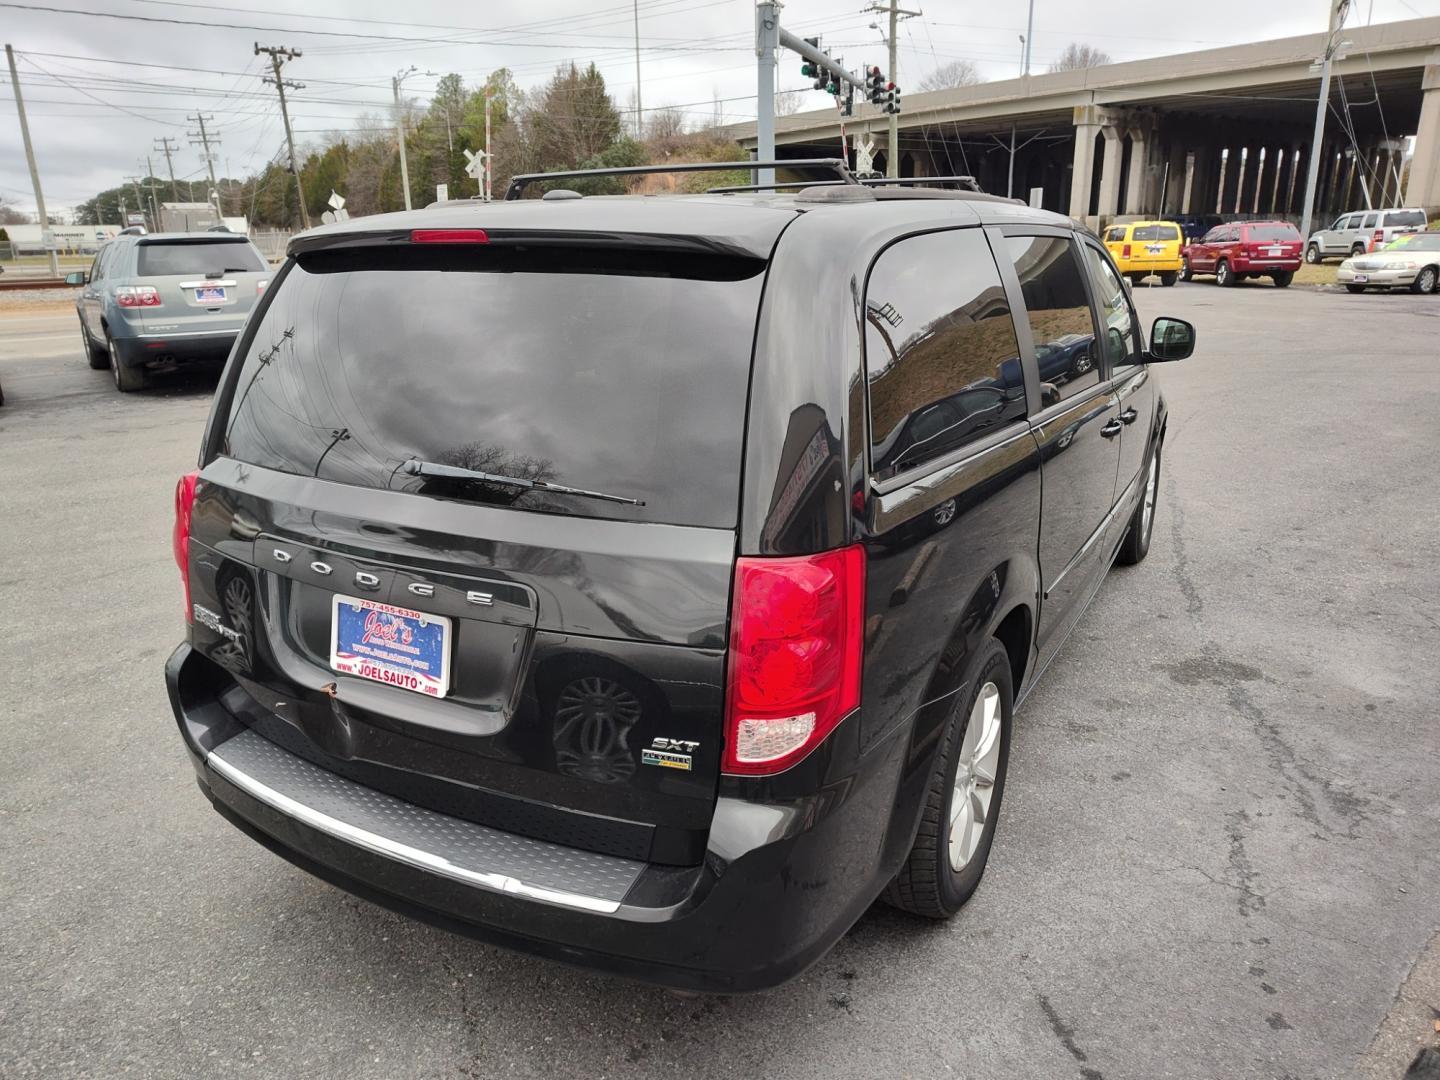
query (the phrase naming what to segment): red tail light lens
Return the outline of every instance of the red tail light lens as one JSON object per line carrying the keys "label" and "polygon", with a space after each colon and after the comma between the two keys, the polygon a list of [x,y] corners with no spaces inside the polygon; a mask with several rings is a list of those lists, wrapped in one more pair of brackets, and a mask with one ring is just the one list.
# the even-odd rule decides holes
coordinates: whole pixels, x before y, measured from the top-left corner
{"label": "red tail light lens", "polygon": [[865,548],[856,545],[816,555],[790,558],[743,557],[737,560],[732,604],[723,771],[730,774],[767,775],[781,772],[802,759],[830,734],[843,717],[859,705],[863,633]]}
{"label": "red tail light lens", "polygon": [[411,232],[411,242],[417,244],[487,244],[489,239],[487,233],[481,229],[418,229]]}
{"label": "red tail light lens", "polygon": [[256,295],[259,296],[263,294],[268,286],[269,282],[268,279],[261,279],[256,281]]}
{"label": "red tail light lens", "polygon": [[1384,234],[1383,229],[1378,229],[1373,233],[1371,245],[1372,251],[1384,243]]}
{"label": "red tail light lens", "polygon": [[1123,258],[1130,258],[1132,249],[1130,244],[1123,244],[1122,255]]}
{"label": "red tail light lens", "polygon": [[116,303],[122,307],[146,307],[161,306],[162,302],[158,290],[153,286],[144,285],[140,286],[118,286],[115,290]]}
{"label": "red tail light lens", "polygon": [[180,570],[184,594],[186,623],[193,622],[193,610],[191,600],[188,551],[191,528],[191,518],[195,496],[198,473],[193,471],[182,475],[175,489],[175,518],[172,536],[172,547],[174,558]]}

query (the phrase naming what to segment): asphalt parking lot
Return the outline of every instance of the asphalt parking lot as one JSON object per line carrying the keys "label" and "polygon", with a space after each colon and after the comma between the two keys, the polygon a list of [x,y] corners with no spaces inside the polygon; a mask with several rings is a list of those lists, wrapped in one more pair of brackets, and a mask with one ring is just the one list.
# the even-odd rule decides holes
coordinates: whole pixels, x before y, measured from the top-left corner
{"label": "asphalt parking lot", "polygon": [[1399,1077],[1440,1012],[1440,733],[1440,482],[1433,454],[1440,430],[1440,297],[1274,289],[1266,283],[1136,290],[1141,315],[1174,314],[1196,322],[1200,348],[1190,361],[1157,369],[1172,409],[1155,538],[1146,563],[1116,572],[1017,719],[1004,813],[985,885],[955,922],[934,926],[876,907],[805,977],[759,997],[685,999],[482,946],[396,917],[309,878],[233,830],[200,797],[174,730],[160,668],[182,633],[181,593],[169,541],[173,480],[193,463],[214,377],[192,376],[125,398],[84,362],[73,308],[0,310],[0,628],[0,1076],[633,1077],[1318,1078]]}

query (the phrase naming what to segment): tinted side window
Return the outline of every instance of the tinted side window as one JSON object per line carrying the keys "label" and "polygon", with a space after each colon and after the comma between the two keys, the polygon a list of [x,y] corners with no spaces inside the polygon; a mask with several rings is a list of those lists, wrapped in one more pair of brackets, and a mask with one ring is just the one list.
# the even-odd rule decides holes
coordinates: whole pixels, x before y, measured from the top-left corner
{"label": "tinted side window", "polygon": [[1378,216],[1373,213],[1364,216],[1363,220],[1358,227],[1366,229],[1370,229],[1375,227],[1377,222]]}
{"label": "tinted side window", "polygon": [[93,261],[90,271],[90,278],[91,282],[99,280],[103,277],[103,269],[107,254],[106,250],[102,248]]}
{"label": "tinted side window", "polygon": [[1226,230],[1217,227],[1212,229],[1203,236],[1202,243],[1208,244],[1217,243],[1222,241]]}
{"label": "tinted side window", "polygon": [[1055,388],[1061,399],[1098,383],[1099,374],[1094,345],[1095,331],[1081,269],[1070,240],[1060,237],[1010,237],[1007,242],[1025,300],[1042,384]]}
{"label": "tinted side window", "polygon": [[1105,352],[1111,366],[1112,374],[1118,368],[1140,362],[1135,343],[1135,321],[1131,311],[1128,294],[1104,254],[1094,247],[1087,244],[1085,248],[1100,311],[1105,323]]}
{"label": "tinted side window", "polygon": [[977,229],[933,233],[902,240],[884,251],[871,271],[866,292],[866,363],[870,417],[872,474],[882,480],[940,456],[1027,413],[1017,341],[1006,296],[985,236]]}
{"label": "tinted side window", "polygon": [[[1125,227],[1116,227],[1108,230],[1105,238],[1107,242],[1122,242],[1125,238]],[[1137,231],[1136,239],[1140,238]]]}
{"label": "tinted side window", "polygon": [[1386,226],[1414,226],[1424,229],[1427,224],[1426,213],[1422,210],[1403,210],[1390,212],[1385,215],[1384,222]]}

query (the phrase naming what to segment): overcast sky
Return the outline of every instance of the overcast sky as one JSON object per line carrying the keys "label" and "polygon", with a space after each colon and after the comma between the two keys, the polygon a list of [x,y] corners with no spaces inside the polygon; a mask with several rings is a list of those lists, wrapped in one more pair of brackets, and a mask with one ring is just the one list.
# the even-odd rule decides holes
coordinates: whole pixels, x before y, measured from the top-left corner
{"label": "overcast sky", "polygon": [[[595,61],[622,108],[635,88],[632,0],[493,0],[464,4],[439,0],[300,0],[260,0],[253,9],[194,0],[0,0],[0,40],[14,45],[48,208],[59,213],[144,169],[149,152],[157,175],[165,176],[164,157],[150,149],[165,135],[179,143],[173,162],[177,178],[198,180],[205,172],[186,117],[202,109],[219,138],[217,173],[245,176],[277,154],[284,138],[273,88],[260,82],[263,57],[253,55],[253,44],[291,46],[305,53],[286,67],[286,76],[308,85],[291,96],[297,140],[316,144],[389,105],[392,74],[413,64],[421,71],[405,83],[406,93],[424,100],[439,74],[458,72],[471,83],[500,65],[510,67],[523,87],[543,82],[563,60]],[[1324,30],[1328,0],[1151,0],[1036,0],[1033,69],[1041,72],[1070,41],[1087,41],[1122,61]],[[753,0],[639,0],[643,106],[677,105],[697,124],[723,110],[725,120],[754,119]],[[975,61],[986,79],[1017,75],[1028,0],[905,0],[924,14],[901,24],[898,82],[905,89],[938,65],[959,57]],[[789,0],[781,16],[788,29],[807,36],[822,32],[825,46],[853,68],[884,61],[884,47],[863,0]],[[33,212],[34,203],[7,74],[0,95],[0,200]],[[1440,15],[1440,0],[1356,0],[1351,25]],[[780,68],[781,88],[803,87],[798,58],[785,53]],[[821,108],[831,99],[814,91],[805,94],[803,108]]]}

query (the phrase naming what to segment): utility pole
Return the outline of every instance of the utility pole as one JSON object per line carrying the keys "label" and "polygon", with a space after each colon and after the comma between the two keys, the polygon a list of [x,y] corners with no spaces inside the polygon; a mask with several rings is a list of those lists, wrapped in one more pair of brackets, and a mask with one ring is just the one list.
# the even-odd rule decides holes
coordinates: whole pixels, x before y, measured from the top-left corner
{"label": "utility pole", "polygon": [[305,201],[299,168],[296,159],[293,137],[285,95],[285,88],[298,89],[304,88],[304,84],[281,78],[281,60],[293,60],[302,56],[302,52],[284,47],[262,47],[255,43],[254,55],[269,54],[274,77],[266,77],[262,81],[276,86],[286,135],[290,167],[295,179],[301,219],[304,228],[309,229],[311,225]]}
{"label": "utility pole", "polygon": [[636,79],[636,134],[637,140],[643,140],[644,136],[643,121],[643,112],[641,94],[641,71],[638,0],[634,0],[633,6],[634,16],[634,36]]}
{"label": "utility pole", "polygon": [[[207,166],[210,183],[210,190],[214,192],[217,204],[221,202],[214,170],[214,156],[210,148],[212,142],[218,145],[221,140],[209,134],[205,126],[206,119],[213,120],[213,115],[208,117],[197,111],[196,115],[188,118],[194,120],[199,128],[198,134],[186,132],[191,145],[202,145],[202,154]],[[223,206],[217,205],[217,210],[223,218]]]}
{"label": "utility pole", "polygon": [[1024,47],[1022,75],[1026,76],[1030,74],[1033,34],[1035,0],[1030,0],[1026,33],[1022,40]]}
{"label": "utility pole", "polygon": [[158,202],[155,190],[155,176],[152,159],[147,154],[146,158],[147,174],[147,181],[149,189],[153,230],[161,231],[161,221]]}
{"label": "utility pole", "polygon": [[[5,48],[26,156],[37,206],[37,213],[43,236],[50,228],[40,179],[32,145],[12,47],[7,43]],[[59,277],[58,253],[55,244],[47,245],[52,278]]]}
{"label": "utility pole", "polygon": [[[762,161],[775,160],[774,121],[774,99],[777,57],[780,36],[779,5],[771,0],[766,0],[756,6],[757,102],[757,158]],[[756,175],[756,184],[767,185],[774,183],[774,169],[760,169]]]}
{"label": "utility pole", "polygon": [[1328,0],[1330,9],[1328,29],[1322,56],[1319,61],[1321,80],[1307,174],[1300,232],[1303,239],[1307,240],[1310,235],[1329,97],[1332,61],[1342,45],[1347,44],[1337,41],[1350,5],[1350,0]]}
{"label": "utility pole", "polygon": [[484,99],[484,151],[485,155],[482,188],[483,201],[491,201],[493,196],[492,185],[493,160],[491,156],[491,107],[492,95],[487,92]]}
{"label": "utility pole", "polygon": [[[899,19],[917,16],[922,12],[900,9],[898,0],[889,0],[885,4],[873,3],[865,10],[887,14],[889,30],[887,39],[888,55],[888,79],[891,84],[898,85],[897,70],[897,31]],[[899,177],[898,112],[892,110],[888,116],[887,177],[894,178]]]}
{"label": "utility pole", "polygon": [[164,154],[166,160],[172,191],[172,197],[175,201],[179,202],[178,187],[173,168],[172,154],[179,147],[170,145],[176,141],[167,135],[159,140],[160,145],[151,148]]}
{"label": "utility pole", "polygon": [[397,73],[392,79],[392,86],[402,179],[405,210],[413,209],[409,183],[403,112],[401,106],[400,88],[405,78],[417,71],[416,67],[412,66]]}
{"label": "utility pole", "polygon": [[[142,221],[146,218],[146,206],[144,197],[140,187],[140,178],[136,176],[125,177],[131,182],[134,187],[136,199],[137,211],[142,217]],[[122,224],[122,227],[129,225],[128,220]]]}

